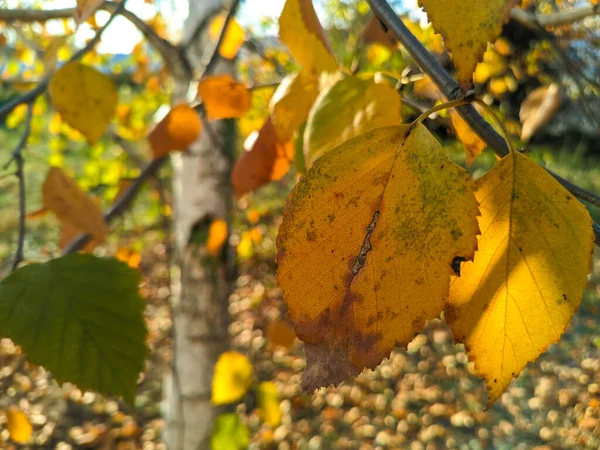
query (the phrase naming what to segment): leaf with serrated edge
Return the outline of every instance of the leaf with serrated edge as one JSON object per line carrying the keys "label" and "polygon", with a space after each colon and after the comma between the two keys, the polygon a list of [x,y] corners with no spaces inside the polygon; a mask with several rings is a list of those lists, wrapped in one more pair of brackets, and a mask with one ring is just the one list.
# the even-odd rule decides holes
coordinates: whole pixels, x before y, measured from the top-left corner
{"label": "leaf with serrated edge", "polygon": [[302,385],[307,390],[338,383],[368,367],[374,367],[398,345],[406,346],[421,329],[426,320],[438,317],[444,308],[455,258],[473,259],[478,229],[476,217],[478,212],[473,182],[464,170],[447,159],[439,142],[421,125],[415,125],[407,135],[408,126],[377,128],[348,141],[321,157],[294,188],[287,202],[277,241],[278,280],[298,337],[305,342],[307,366]]}
{"label": "leaf with serrated edge", "polygon": [[488,405],[492,405],[529,361],[534,361],[552,343],[559,339],[579,306],[590,268],[593,243],[592,221],[587,210],[548,173],[524,155],[514,153],[505,157],[491,170],[476,182],[476,196],[480,204],[481,215],[478,223],[482,231],[474,261],[463,264],[460,277],[452,281],[449,303],[455,307],[445,314],[456,339],[465,344],[469,357],[475,364],[475,371],[485,379],[489,394]]}
{"label": "leaf with serrated edge", "polygon": [[323,29],[316,14],[312,0],[287,0],[279,19],[280,30],[279,35],[281,40],[289,49],[294,57],[307,73],[316,76],[321,72],[335,72],[338,68],[337,63],[333,55]]}
{"label": "leaf with serrated edge", "polygon": [[478,62],[482,60],[488,42],[494,41],[501,33],[503,23],[507,20],[512,7],[516,4],[516,0],[459,0],[419,0],[419,5],[424,8],[435,31],[443,36],[445,45],[452,55],[453,60],[458,70],[458,77],[464,87],[469,85]]}
{"label": "leaf with serrated edge", "polygon": [[91,389],[106,394],[121,395],[128,403],[133,403],[138,377],[143,368],[148,349],[145,341],[147,330],[143,316],[144,302],[139,293],[139,274],[120,261],[95,257],[91,255],[74,254],[52,260],[43,264],[31,264],[21,268],[0,282],[0,334],[8,337],[21,346],[31,362],[43,366],[51,372],[57,381],[73,383],[82,390]]}

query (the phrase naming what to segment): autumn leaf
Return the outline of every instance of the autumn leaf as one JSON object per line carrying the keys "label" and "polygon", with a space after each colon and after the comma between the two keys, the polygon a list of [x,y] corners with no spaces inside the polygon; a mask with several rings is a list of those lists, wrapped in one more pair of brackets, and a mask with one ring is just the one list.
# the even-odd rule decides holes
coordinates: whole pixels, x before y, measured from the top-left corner
{"label": "autumn leaf", "polygon": [[503,23],[507,20],[512,7],[516,4],[516,0],[489,0],[483,2],[479,0],[419,0],[419,5],[424,8],[435,31],[443,36],[446,47],[452,54],[453,60],[458,72],[458,77],[463,87],[467,87],[470,83],[477,64],[482,60],[488,42],[495,40],[501,33]]}
{"label": "autumn leaf", "polygon": [[282,289],[297,336],[305,342],[307,365],[302,384],[307,391],[342,381],[366,367],[374,367],[397,346],[406,346],[427,320],[438,317],[443,309],[448,292],[453,262],[457,258],[473,259],[478,229],[476,218],[478,212],[473,182],[463,169],[447,159],[441,146],[423,125],[378,128],[360,135],[331,150],[318,160],[293,190],[288,199],[277,240],[278,283]]}
{"label": "autumn leaf", "polygon": [[148,139],[154,160],[162,157],[173,151],[186,151],[191,144],[197,139],[202,129],[202,125],[199,117],[194,109],[185,104],[180,104],[173,107],[168,113],[154,128],[150,133]]}
{"label": "autumn leaf", "polygon": [[251,94],[244,84],[236,82],[231,75],[226,74],[206,77],[200,81],[198,89],[199,95],[203,102],[206,110],[208,119],[213,120],[229,118],[238,118],[251,108]]}
{"label": "autumn leaf", "polygon": [[115,254],[116,259],[125,263],[130,267],[134,269],[138,269],[141,261],[141,254],[128,247],[120,247]]}
{"label": "autumn leaf", "polygon": [[559,86],[554,83],[548,86],[541,86],[530,93],[521,105],[519,116],[522,124],[521,139],[526,142],[537,132],[539,128],[549,121],[559,108],[561,102]]}
{"label": "autumn leaf", "polygon": [[77,5],[74,16],[76,23],[80,24],[90,17],[95,11],[103,2],[103,0],[77,0]]}
{"label": "autumn leaf", "polygon": [[[68,222],[62,222],[60,232],[58,246],[62,251],[76,238],[85,231]],[[92,253],[94,249],[102,242],[92,239],[80,250],[83,253]]]}
{"label": "autumn leaf", "polygon": [[304,151],[308,165],[324,153],[351,138],[371,129],[382,126],[397,125],[401,123],[400,107],[401,103],[399,94],[393,87],[386,83],[378,83],[372,78],[363,79],[353,76],[348,76],[343,78],[319,96],[310,112],[304,136]]}
{"label": "autumn leaf", "polygon": [[585,207],[580,203],[544,170],[524,155],[515,152],[503,158],[492,170],[476,181],[476,197],[480,204],[481,216],[478,222],[482,231],[474,261],[464,263],[457,278],[452,283],[449,302],[454,307],[446,315],[456,339],[464,344],[478,374],[485,379],[489,394],[488,406],[492,405],[528,362],[533,361],[561,336],[579,305],[590,268],[594,237],[591,226],[592,221]]}
{"label": "autumn leaf", "polygon": [[61,115],[64,121],[84,135],[90,144],[95,143],[106,131],[115,114],[118,99],[116,88],[112,80],[107,76],[90,67],[78,62],[70,62],[61,67],[54,75],[50,81],[48,88],[52,104]]}
{"label": "autumn leaf", "polygon": [[396,50],[398,42],[393,33],[385,31],[383,26],[377,17],[373,16],[362,32],[361,35],[365,43],[374,43],[382,45],[386,47],[392,51]]}
{"label": "autumn leaf", "polygon": [[288,172],[294,151],[292,144],[289,142],[282,144],[278,140],[275,128],[269,117],[254,139],[251,135],[244,146],[245,150],[236,162],[232,171],[231,180],[238,198],[271,181],[276,181],[280,179]]}
{"label": "autumn leaf", "polygon": [[273,382],[263,382],[258,385],[257,400],[257,407],[261,420],[273,429],[281,425],[282,414],[280,407],[280,398],[278,390],[276,386]]}
{"label": "autumn leaf", "polygon": [[[474,161],[483,151],[487,145],[471,128],[465,120],[460,115],[457,110],[453,108],[450,111],[450,117],[452,125],[455,131],[456,135],[463,145],[466,153],[466,163],[469,167]],[[475,108],[481,113],[481,107],[475,103]]]}
{"label": "autumn leaf", "polygon": [[279,142],[288,142],[300,128],[307,119],[311,108],[319,93],[319,84],[316,78],[304,72],[299,72],[295,74],[287,76],[281,83],[271,98],[270,103],[271,118],[276,130]]}
{"label": "autumn leaf", "polygon": [[30,441],[32,434],[32,425],[24,412],[14,406],[10,406],[6,411],[7,421],[6,425],[9,432],[11,440],[20,444],[25,444]]}
{"label": "autumn leaf", "polygon": [[294,57],[307,73],[316,76],[321,72],[334,72],[338,70],[338,66],[331,50],[323,29],[316,14],[312,0],[287,0],[279,19],[279,35],[281,40],[288,48]]}
{"label": "autumn leaf", "polygon": [[416,95],[435,101],[444,99],[444,96],[440,90],[430,77],[426,75],[422,79],[416,80],[413,84],[413,91]]}
{"label": "autumn leaf", "polygon": [[44,207],[54,212],[61,221],[70,224],[75,228],[90,234],[99,242],[103,242],[108,234],[108,228],[98,202],[92,197],[80,189],[76,182],[65,174],[60,168],[55,167],[51,167],[48,172],[46,179],[42,187],[42,195]]}
{"label": "autumn leaf", "polygon": [[215,366],[212,384],[212,403],[215,405],[221,405],[233,403],[242,399],[249,389],[252,382],[253,373],[253,369],[252,365],[246,356],[236,351],[228,351],[221,354]]}
{"label": "autumn leaf", "polygon": [[[243,28],[235,19],[231,19],[228,24],[228,28],[219,49],[219,53],[223,58],[231,60],[235,58],[246,38],[246,34]],[[212,40],[217,41],[223,28],[226,18],[226,14],[220,14],[213,19],[209,27],[209,35]]]}
{"label": "autumn leaf", "polygon": [[43,62],[45,69],[46,74],[55,71],[58,60],[58,55],[59,51],[66,43],[69,36],[65,35],[53,37],[46,49],[43,59]]}
{"label": "autumn leaf", "polygon": [[239,414],[235,413],[226,413],[217,415],[212,431],[211,440],[211,450],[246,450],[250,441],[250,432],[248,428],[240,419]]}
{"label": "autumn leaf", "polygon": [[212,257],[217,255],[221,250],[225,244],[227,240],[228,236],[228,226],[226,220],[219,218],[212,221],[210,225],[209,230],[208,236],[206,244],[208,251]]}
{"label": "autumn leaf", "polygon": [[287,321],[283,320],[278,320],[268,323],[266,331],[266,338],[271,344],[281,346],[289,349],[293,346],[296,336],[292,326]]}

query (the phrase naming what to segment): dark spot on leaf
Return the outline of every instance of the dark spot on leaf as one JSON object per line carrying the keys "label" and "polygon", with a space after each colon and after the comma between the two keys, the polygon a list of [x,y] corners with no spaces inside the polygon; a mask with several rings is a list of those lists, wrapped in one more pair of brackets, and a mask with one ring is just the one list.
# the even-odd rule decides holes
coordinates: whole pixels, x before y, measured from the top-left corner
{"label": "dark spot on leaf", "polygon": [[460,265],[461,263],[466,261],[466,258],[462,257],[455,257],[452,262],[451,266],[453,271],[457,276],[461,276],[460,269]]}

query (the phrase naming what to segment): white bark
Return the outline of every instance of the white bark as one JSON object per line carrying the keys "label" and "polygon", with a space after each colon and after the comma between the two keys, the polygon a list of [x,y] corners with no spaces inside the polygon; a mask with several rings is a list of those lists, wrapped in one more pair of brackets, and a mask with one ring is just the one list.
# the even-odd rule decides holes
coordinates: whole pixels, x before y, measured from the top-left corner
{"label": "white bark", "polygon": [[[228,347],[228,299],[230,287],[227,262],[222,256],[212,257],[197,239],[198,228],[205,228],[215,218],[228,218],[232,196],[232,189],[229,181],[231,162],[227,147],[232,126],[224,122],[210,124],[215,136],[204,130],[199,140],[191,146],[189,153],[173,156],[176,263],[173,273],[173,371],[165,384],[166,402],[166,418],[165,441],[170,450],[209,450],[214,412],[210,402],[213,369],[218,356]],[[208,18],[216,13],[227,2],[223,0],[189,0],[190,16],[186,22],[184,34],[185,43],[199,25],[209,23]],[[206,33],[201,33],[202,37],[189,48],[189,58],[196,66],[203,61],[207,44]],[[222,61],[214,72],[232,71],[232,63]],[[181,82],[175,91],[182,95],[186,92],[188,86]],[[195,66],[195,71],[203,69]]]}

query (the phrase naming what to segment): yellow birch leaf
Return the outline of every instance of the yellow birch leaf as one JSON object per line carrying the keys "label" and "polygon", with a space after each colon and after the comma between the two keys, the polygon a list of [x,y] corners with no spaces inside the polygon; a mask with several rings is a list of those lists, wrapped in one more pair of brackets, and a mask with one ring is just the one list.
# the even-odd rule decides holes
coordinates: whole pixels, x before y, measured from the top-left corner
{"label": "yellow birch leaf", "polygon": [[246,356],[236,351],[228,351],[221,354],[215,366],[212,384],[212,402],[215,406],[237,402],[244,397],[251,385],[253,376],[253,366]]}
{"label": "yellow birch leaf", "polygon": [[363,79],[353,76],[347,76],[322,93],[316,100],[310,113],[304,135],[304,149],[307,165],[329,150],[349,139],[373,128],[384,126],[397,125],[401,123],[401,99],[397,91],[387,83],[377,83],[373,78]]}
{"label": "yellow birch leaf", "polygon": [[[452,125],[459,140],[460,140],[464,147],[466,155],[466,162],[467,166],[470,166],[476,158],[480,155],[487,145],[471,128],[454,108],[450,110],[450,117]],[[479,106],[475,105],[476,109],[481,112]]]}
{"label": "yellow birch leaf", "polygon": [[202,79],[199,84],[198,93],[204,104],[207,114],[208,120],[214,120],[228,118],[238,118],[251,108],[251,93],[245,85],[235,81],[231,75],[226,74],[224,75],[210,76]]}
{"label": "yellow birch leaf", "polygon": [[276,385],[272,382],[261,382],[259,385],[257,395],[257,405],[259,416],[262,420],[265,423],[274,429],[281,424],[282,414],[280,407],[280,397]]}
{"label": "yellow birch leaf", "polygon": [[452,55],[453,60],[458,72],[458,77],[463,87],[467,87],[470,83],[477,64],[482,59],[488,43],[495,40],[500,34],[504,23],[508,18],[511,8],[516,4],[516,0],[489,0],[485,1],[477,0],[419,0],[419,5],[424,8],[435,31],[443,36],[445,45]]}
{"label": "yellow birch leaf", "polygon": [[97,201],[82,190],[73,179],[69,177],[60,169],[56,167],[51,167],[42,187],[42,194],[44,207],[53,211],[61,221],[71,224],[76,228],[90,234],[98,241],[104,241],[108,233],[108,227],[104,219],[103,214]]}
{"label": "yellow birch leaf", "polygon": [[548,86],[543,86],[538,88],[531,92],[523,102],[521,106],[519,115],[522,126],[521,137],[523,141],[527,142],[538,130],[542,126],[549,121],[558,109],[561,102],[559,86],[554,83]]}
{"label": "yellow birch leaf", "polygon": [[304,72],[300,72],[295,74],[287,76],[281,83],[271,98],[270,102],[271,118],[276,129],[278,138],[280,142],[285,142],[289,141],[307,119],[311,108],[319,93],[319,84],[317,79]]}
{"label": "yellow birch leaf", "polygon": [[10,438],[15,442],[21,444],[25,444],[30,441],[32,434],[32,426],[25,414],[15,406],[11,406],[6,410],[7,422],[7,428],[10,434]]}
{"label": "yellow birch leaf", "polygon": [[148,139],[154,160],[162,157],[173,151],[186,151],[191,144],[197,139],[202,129],[202,125],[199,117],[194,109],[185,104],[180,104],[173,107],[169,112],[154,128],[150,133]]}
{"label": "yellow birch leaf", "polygon": [[61,115],[65,122],[82,133],[86,138],[89,144],[95,143],[106,131],[115,114],[118,100],[116,88],[112,80],[107,76],[90,67],[77,62],[70,62],[59,69],[52,78],[49,84],[49,92],[52,104]]}
{"label": "yellow birch leaf", "polygon": [[289,170],[294,151],[293,145],[289,141],[285,143],[279,142],[275,128],[270,118],[268,118],[259,132],[249,136],[244,145],[245,150],[236,162],[232,171],[231,178],[234,189],[238,198],[271,181],[276,181],[282,178]]}
{"label": "yellow birch leaf", "polygon": [[331,50],[324,31],[320,23],[311,0],[287,0],[284,7],[279,20],[279,35],[281,40],[288,48],[294,57],[307,73],[316,76],[321,72],[334,72],[338,70],[338,66]]}
{"label": "yellow birch leaf", "polygon": [[453,307],[446,315],[456,339],[464,344],[479,376],[485,379],[489,394],[488,406],[492,405],[528,362],[533,361],[561,336],[579,305],[590,268],[594,237],[591,218],[585,207],[580,203],[544,170],[524,155],[515,153],[505,157],[492,169],[476,182],[476,197],[480,204],[481,216],[478,222],[482,231],[474,261],[462,264],[459,278],[454,279],[451,286],[449,302]]}
{"label": "yellow birch leaf", "polygon": [[[246,34],[243,28],[235,19],[230,19],[227,30],[222,43],[219,49],[219,52],[222,57],[230,60],[235,58],[246,38]],[[226,16],[225,14],[221,14],[213,19],[209,27],[209,35],[211,39],[215,41],[218,40],[225,22]]]}
{"label": "yellow birch leaf", "polygon": [[421,329],[425,321],[439,316],[444,308],[455,258],[473,259],[478,229],[476,217],[478,212],[473,183],[466,171],[446,158],[442,147],[423,125],[376,128],[348,141],[321,157],[295,187],[288,198],[277,240],[278,282],[283,291],[289,314],[299,338],[305,342],[307,365],[302,384],[307,391],[342,381],[366,367],[373,368],[397,346],[406,346]]}
{"label": "yellow birch leaf", "polygon": [[105,0],[77,0],[77,5],[74,16],[76,23],[80,24],[90,17],[103,2]]}
{"label": "yellow birch leaf", "polygon": [[220,252],[227,240],[228,236],[228,226],[226,220],[219,218],[212,221],[210,225],[206,245],[210,255],[215,256]]}

